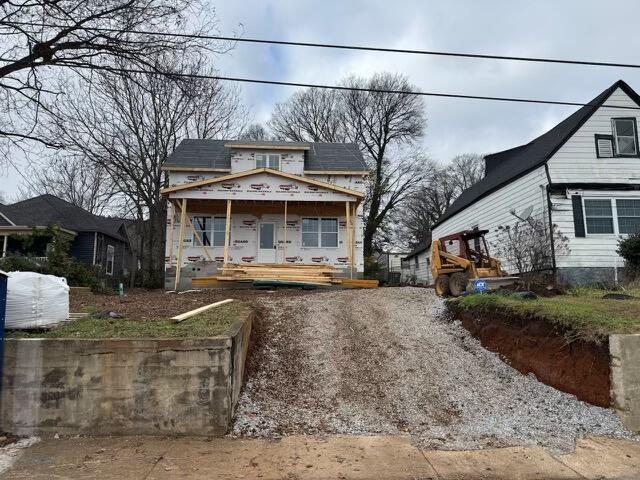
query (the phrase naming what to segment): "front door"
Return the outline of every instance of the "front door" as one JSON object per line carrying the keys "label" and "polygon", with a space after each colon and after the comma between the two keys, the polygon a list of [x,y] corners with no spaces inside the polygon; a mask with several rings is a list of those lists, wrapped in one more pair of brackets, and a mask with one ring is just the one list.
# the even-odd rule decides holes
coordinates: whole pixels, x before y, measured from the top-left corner
{"label": "front door", "polygon": [[276,230],[276,226],[274,222],[261,222],[258,229],[259,235],[258,244],[259,242],[258,255],[258,263],[276,263],[276,240],[275,236]]}

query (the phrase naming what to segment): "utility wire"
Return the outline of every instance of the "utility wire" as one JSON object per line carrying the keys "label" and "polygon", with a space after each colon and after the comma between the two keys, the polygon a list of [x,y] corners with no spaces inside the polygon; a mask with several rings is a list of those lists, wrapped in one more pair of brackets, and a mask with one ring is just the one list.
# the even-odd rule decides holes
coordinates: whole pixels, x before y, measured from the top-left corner
{"label": "utility wire", "polygon": [[[260,84],[332,90],[390,94],[424,96],[429,97],[463,99],[521,103],[584,107],[589,105],[597,108],[598,104],[577,102],[509,97],[487,96],[449,93],[402,90],[392,90],[362,87],[354,87],[339,85],[332,85],[282,81],[237,77],[174,72],[151,71],[142,69],[89,65],[82,65],[60,62],[50,66],[63,66],[71,68],[90,69],[122,74],[131,74],[160,75],[168,77],[206,79],[241,83]],[[614,108],[624,110],[640,110],[640,107],[607,105],[607,108]],[[8,59],[0,58],[0,61],[9,61]]]}
{"label": "utility wire", "polygon": [[[398,49],[392,48],[342,44],[302,42],[254,38],[245,38],[215,35],[208,35],[150,31],[146,30],[125,30],[113,28],[81,26],[75,29],[80,30],[113,33],[129,33],[145,35],[163,36],[177,38],[187,38],[207,40],[226,41],[242,43],[265,44],[332,49],[393,53],[419,55],[455,57],[460,58],[485,59],[557,64],[625,68],[640,68],[640,64],[569,59],[499,55],[444,51],[413,49]],[[42,24],[27,22],[10,22],[14,25],[53,28],[68,28],[69,25]]]}

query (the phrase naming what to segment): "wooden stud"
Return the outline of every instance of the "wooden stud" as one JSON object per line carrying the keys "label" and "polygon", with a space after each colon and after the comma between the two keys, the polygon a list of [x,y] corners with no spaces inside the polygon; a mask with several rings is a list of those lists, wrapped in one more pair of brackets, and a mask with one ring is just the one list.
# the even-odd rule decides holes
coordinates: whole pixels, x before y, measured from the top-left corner
{"label": "wooden stud", "polygon": [[[174,250],[173,238],[174,234],[173,229],[174,231],[175,217],[175,207],[173,203],[169,201],[170,221],[170,226],[168,243],[169,251],[169,266],[171,267],[173,266]],[[94,255],[95,258],[95,252]],[[95,264],[95,259],[94,262]]]}
{"label": "wooden stud", "polygon": [[288,204],[286,199],[284,202],[284,235],[283,252],[283,256],[282,263],[285,264],[286,262],[286,258],[287,236],[287,212]]}
{"label": "wooden stud", "polygon": [[[350,211],[351,209],[349,201],[345,202],[346,226],[346,231],[347,235],[346,242],[346,247],[349,263],[351,266],[351,227],[350,223],[351,223]],[[350,275],[352,279],[353,276],[353,270],[351,267],[351,271]]]}
{"label": "wooden stud", "polygon": [[174,323],[178,323],[191,317],[207,311],[211,309],[228,303],[233,302],[233,299],[227,299],[220,301],[201,307],[195,309],[173,317],[171,319]]}
{"label": "wooden stud", "polygon": [[179,283],[180,279],[182,258],[182,254],[184,239],[184,234],[185,220],[187,209],[187,200],[186,198],[182,200],[181,207],[180,225],[179,232],[179,240],[177,260],[174,290],[178,290]]}
{"label": "wooden stud", "polygon": [[354,203],[352,206],[351,224],[351,232],[350,255],[350,262],[351,278],[353,278],[354,269],[355,265],[355,244],[357,216],[357,204]]}
{"label": "wooden stud", "polygon": [[224,257],[224,261],[223,263],[226,267],[228,261],[229,252],[228,254],[230,239],[230,233],[231,211],[231,200],[227,200],[226,220],[225,225],[225,234]]}

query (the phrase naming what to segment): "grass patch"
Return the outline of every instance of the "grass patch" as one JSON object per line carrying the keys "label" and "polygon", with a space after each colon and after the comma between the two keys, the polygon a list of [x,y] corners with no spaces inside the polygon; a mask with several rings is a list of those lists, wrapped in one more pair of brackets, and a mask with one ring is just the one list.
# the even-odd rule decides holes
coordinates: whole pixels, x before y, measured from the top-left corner
{"label": "grass patch", "polygon": [[19,331],[7,332],[7,338],[88,338],[92,339],[115,338],[166,338],[207,337],[221,335],[238,319],[242,318],[250,312],[250,307],[242,302],[235,301],[227,304],[217,307],[176,324],[169,319],[150,320],[144,321],[132,319],[126,319],[98,318],[91,316],[61,325],[48,330],[39,332]]}
{"label": "grass patch", "polygon": [[[494,294],[483,295],[479,294],[474,294],[451,300],[454,306],[469,311],[477,311],[487,313],[495,312],[511,315],[548,320],[586,338],[600,337],[612,333],[640,333],[640,298],[631,300],[614,300],[601,298],[608,291],[600,289],[583,287],[572,291],[568,294],[551,297],[540,297],[534,300],[523,299],[514,295]],[[621,293],[619,289],[617,293],[633,294],[629,290]]]}

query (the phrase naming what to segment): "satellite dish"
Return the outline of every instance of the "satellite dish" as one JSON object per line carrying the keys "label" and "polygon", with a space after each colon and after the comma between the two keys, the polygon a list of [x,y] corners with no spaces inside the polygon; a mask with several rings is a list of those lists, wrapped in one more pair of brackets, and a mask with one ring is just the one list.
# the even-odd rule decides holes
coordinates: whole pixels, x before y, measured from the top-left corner
{"label": "satellite dish", "polygon": [[526,220],[531,217],[531,216],[533,212],[533,207],[534,206],[530,205],[523,210],[520,216],[520,217],[522,220]]}

